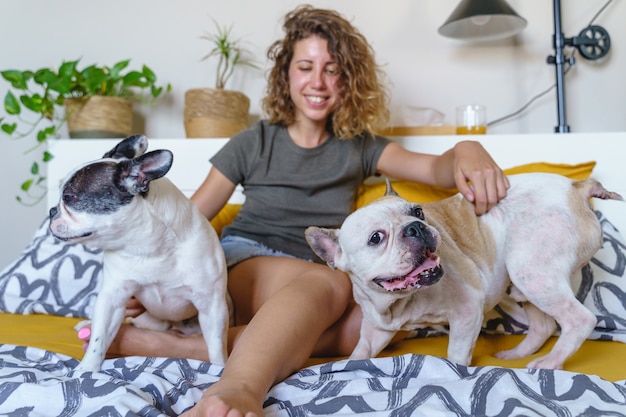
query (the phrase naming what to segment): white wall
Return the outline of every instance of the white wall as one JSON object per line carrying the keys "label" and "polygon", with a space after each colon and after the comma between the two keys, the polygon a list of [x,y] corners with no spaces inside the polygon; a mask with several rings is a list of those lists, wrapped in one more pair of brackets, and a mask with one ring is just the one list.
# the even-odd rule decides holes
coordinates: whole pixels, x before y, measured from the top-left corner
{"label": "white wall", "polygon": [[[34,69],[81,57],[83,62],[109,64],[129,57],[136,66],[146,63],[154,69],[161,81],[172,83],[173,93],[156,107],[137,107],[138,118],[144,121],[146,135],[156,138],[184,138],[182,115],[184,91],[189,88],[212,85],[214,77],[213,66],[199,60],[208,50],[208,42],[198,39],[201,34],[213,30],[212,17],[226,26],[234,23],[234,33],[243,38],[260,63],[265,64],[265,52],[270,43],[281,35],[282,16],[301,2],[294,0],[267,1],[247,0],[220,1],[180,0],[109,0],[103,3],[77,0],[0,0],[0,69]],[[480,102],[487,106],[488,117],[492,120],[516,110],[529,99],[554,83],[554,66],[546,64],[546,57],[552,53],[552,2],[547,0],[509,0],[509,4],[528,20],[528,27],[515,39],[472,45],[442,37],[436,32],[460,0],[387,0],[331,1],[309,1],[316,6],[336,8],[354,22],[372,43],[393,84],[392,109],[396,118],[405,105],[432,107],[446,114],[446,124],[453,124],[453,110],[459,103]],[[609,56],[602,61],[590,62],[578,57],[576,66],[566,77],[568,122],[573,132],[626,131],[626,97],[622,79],[626,61],[626,28],[623,24],[626,13],[624,1],[616,0],[595,23],[608,29],[613,42]],[[26,178],[30,161],[38,157],[36,153],[22,154],[35,143],[32,139],[12,142],[0,135],[3,152],[0,188],[0,268],[12,260],[26,244],[48,209],[43,203],[29,208],[18,204],[15,199],[19,184]],[[551,133],[557,124],[555,92],[551,91],[516,119],[492,127],[489,133]],[[576,36],[606,0],[570,0],[562,3],[563,29],[566,37]],[[258,117],[264,85],[264,72],[247,69],[238,73],[229,87],[244,91],[251,99],[251,113]],[[0,98],[4,97],[6,85],[0,81]],[[98,155],[84,155],[88,159]]]}

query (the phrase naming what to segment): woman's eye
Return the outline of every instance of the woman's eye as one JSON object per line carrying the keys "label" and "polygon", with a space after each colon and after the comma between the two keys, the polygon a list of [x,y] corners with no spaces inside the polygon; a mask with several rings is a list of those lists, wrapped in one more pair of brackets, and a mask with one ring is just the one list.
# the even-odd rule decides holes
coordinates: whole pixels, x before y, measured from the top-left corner
{"label": "woman's eye", "polygon": [[383,239],[383,235],[379,232],[375,232],[370,238],[369,240],[369,244],[372,245],[377,245],[381,243]]}

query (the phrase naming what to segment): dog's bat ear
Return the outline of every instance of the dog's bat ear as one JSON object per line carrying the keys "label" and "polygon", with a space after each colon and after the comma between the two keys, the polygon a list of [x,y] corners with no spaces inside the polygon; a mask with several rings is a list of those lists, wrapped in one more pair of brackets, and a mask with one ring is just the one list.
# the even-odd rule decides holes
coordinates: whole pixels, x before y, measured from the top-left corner
{"label": "dog's bat ear", "polygon": [[399,196],[398,194],[393,188],[390,180],[387,177],[386,182],[386,187],[385,196]]}
{"label": "dog's bat ear", "polygon": [[156,150],[140,156],[138,158],[122,161],[117,165],[116,174],[114,181],[118,187],[134,195],[147,192],[148,190],[150,181],[163,177],[170,169],[173,163],[173,155],[171,151],[167,150]]}
{"label": "dog's bat ear", "polygon": [[134,135],[126,138],[120,142],[112,149],[103,155],[103,158],[124,159],[132,159],[144,154],[148,146],[148,142],[146,137],[142,135]]}
{"label": "dog's bat ear", "polygon": [[305,231],[305,237],[309,245],[314,252],[333,269],[337,267],[337,262],[341,252],[340,246],[338,242],[338,238],[339,234],[337,229],[331,229],[316,227],[308,227]]}

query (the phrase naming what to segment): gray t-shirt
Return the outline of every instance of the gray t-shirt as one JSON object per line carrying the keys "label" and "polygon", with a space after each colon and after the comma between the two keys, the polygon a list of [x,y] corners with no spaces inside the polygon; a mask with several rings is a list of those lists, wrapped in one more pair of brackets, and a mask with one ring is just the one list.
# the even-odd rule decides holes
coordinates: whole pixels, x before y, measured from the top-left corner
{"label": "gray t-shirt", "polygon": [[243,185],[246,199],[237,217],[232,224],[224,229],[223,236],[236,235],[254,240],[274,249],[305,259],[322,262],[311,250],[304,237],[304,230],[310,226],[316,226],[333,228],[339,227],[345,218],[353,209],[358,188],[367,177],[375,174],[378,160],[389,140],[382,137],[358,137],[347,140],[339,140],[332,136],[319,147],[309,149],[300,147],[292,141],[285,127],[261,121],[252,127],[234,136],[211,160],[213,166],[234,183]]}

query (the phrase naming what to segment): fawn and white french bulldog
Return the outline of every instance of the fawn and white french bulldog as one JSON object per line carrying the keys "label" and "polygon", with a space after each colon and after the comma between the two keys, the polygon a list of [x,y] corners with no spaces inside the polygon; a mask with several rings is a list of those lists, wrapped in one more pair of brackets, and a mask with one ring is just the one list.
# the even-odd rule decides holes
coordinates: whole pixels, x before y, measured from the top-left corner
{"label": "fawn and white french bulldog", "polygon": [[485,312],[493,308],[508,291],[516,301],[523,302],[529,321],[528,334],[517,347],[497,354],[500,359],[521,358],[535,353],[554,332],[558,322],[561,336],[549,354],[530,361],[528,368],[562,368],[565,360],[577,350],[596,326],[596,317],[577,300],[569,280],[598,251],[602,243],[601,227],[589,203],[590,198],[623,200],[619,194],[608,191],[594,179],[576,181],[554,174],[533,173],[510,176],[511,187],[506,198],[484,215],[476,217],[473,205],[459,194],[438,202],[421,205],[407,201],[396,194],[388,184],[386,196],[356,211],[346,218],[340,229],[307,228],[305,235],[312,249],[330,266],[347,272],[351,276],[355,301],[362,307],[363,317],[359,341],[350,358],[359,359],[376,356],[399,330],[412,330],[420,323],[449,323],[448,359],[469,366]]}
{"label": "fawn and white french bulldog", "polygon": [[189,199],[164,176],[172,166],[173,156],[169,150],[158,150],[145,153],[148,143],[146,137],[137,135],[124,139],[101,159],[86,163],[70,173],[60,186],[60,203],[50,210],[50,230],[55,237],[66,242],[78,242],[103,250],[103,275],[93,314],[88,348],[77,369],[84,371],[99,371],[107,350],[123,322],[126,303],[131,296],[136,297],[147,310],[132,321],[136,326],[158,330],[167,330],[173,324],[196,316],[208,348],[210,361],[223,366],[227,358],[227,334],[229,323],[229,298],[227,290],[227,273],[224,256],[217,234],[209,222]]}

